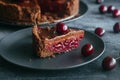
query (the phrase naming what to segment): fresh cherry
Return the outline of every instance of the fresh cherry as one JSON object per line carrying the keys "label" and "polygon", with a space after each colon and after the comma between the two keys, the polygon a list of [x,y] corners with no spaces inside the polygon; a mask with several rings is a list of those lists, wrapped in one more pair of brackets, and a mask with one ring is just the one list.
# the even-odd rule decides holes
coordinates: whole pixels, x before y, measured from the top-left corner
{"label": "fresh cherry", "polygon": [[88,43],[84,45],[81,49],[81,51],[82,55],[87,56],[88,56],[94,53],[94,48],[92,44]]}
{"label": "fresh cherry", "polygon": [[116,63],[117,63],[115,58],[108,56],[104,58],[102,62],[102,66],[104,70],[111,70],[116,67]]}
{"label": "fresh cherry", "polygon": [[99,27],[95,29],[95,34],[96,34],[100,37],[101,37],[105,34],[105,30],[103,28]]}
{"label": "fresh cherry", "polygon": [[120,17],[120,10],[116,9],[112,11],[114,12],[112,14],[114,18]]}
{"label": "fresh cherry", "polygon": [[61,22],[56,25],[56,29],[57,33],[62,34],[64,34],[68,32],[68,28],[66,24],[65,26],[65,24]]}
{"label": "fresh cherry", "polygon": [[96,0],[96,3],[99,4],[104,2],[104,0]]}
{"label": "fresh cherry", "polygon": [[113,26],[113,30],[115,33],[119,33],[120,31],[120,22],[119,22],[115,23],[115,25]]}
{"label": "fresh cherry", "polygon": [[101,14],[105,14],[107,11],[107,6],[103,5],[102,4],[99,8],[99,10]]}
{"label": "fresh cherry", "polygon": [[108,13],[110,13],[114,11],[115,10],[115,6],[110,5],[108,8]]}

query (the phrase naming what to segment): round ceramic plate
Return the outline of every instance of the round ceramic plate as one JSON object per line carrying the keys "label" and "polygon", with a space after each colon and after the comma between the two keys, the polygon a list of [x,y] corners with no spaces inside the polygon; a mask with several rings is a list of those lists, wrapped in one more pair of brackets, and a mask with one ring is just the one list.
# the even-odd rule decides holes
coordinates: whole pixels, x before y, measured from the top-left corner
{"label": "round ceramic plate", "polygon": [[[18,65],[24,67],[35,69],[53,70],[55,70],[66,69],[78,67],[89,63],[95,60],[100,57],[103,53],[105,48],[104,46],[104,42],[98,37],[92,33],[88,31],[85,31],[85,35],[84,39],[80,42],[80,46],[78,48],[71,51],[67,53],[59,54],[54,55],[57,57],[53,58],[39,58],[33,53],[32,46],[32,32],[31,28],[27,28],[27,29],[20,30],[9,35],[8,36],[1,40],[0,45],[0,55],[6,60],[10,62]],[[81,48],[85,43],[90,43],[94,46],[95,52],[91,55],[87,57],[83,57],[81,54]]]}
{"label": "round ceramic plate", "polygon": [[[65,23],[73,21],[81,18],[81,16],[82,18],[84,14],[85,16],[86,11],[87,13],[88,7],[83,1],[80,1],[80,4],[79,9],[80,9],[78,14],[67,17],[59,20],[57,20],[53,23],[45,22],[43,22],[37,25],[46,25],[51,24],[52,25],[57,23],[58,22],[64,22]],[[7,22],[3,21],[0,21],[0,23],[11,25],[24,26],[31,26],[33,24],[29,23],[27,24],[21,23],[17,24],[16,22],[10,22],[12,21]]]}

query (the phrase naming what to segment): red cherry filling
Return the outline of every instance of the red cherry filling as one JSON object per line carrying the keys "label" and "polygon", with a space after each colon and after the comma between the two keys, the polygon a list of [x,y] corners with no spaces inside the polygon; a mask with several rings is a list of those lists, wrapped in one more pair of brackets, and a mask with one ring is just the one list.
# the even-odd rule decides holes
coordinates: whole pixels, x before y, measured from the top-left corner
{"label": "red cherry filling", "polygon": [[64,47],[62,43],[60,43],[62,42],[58,43],[52,46],[55,47],[52,49],[56,52],[59,52],[63,50]]}
{"label": "red cherry filling", "polygon": [[65,26],[65,24],[61,22],[62,23],[58,23],[56,26],[56,30],[58,34],[64,34],[68,32],[68,28],[66,24]]}
{"label": "red cherry filling", "polygon": [[52,45],[53,46],[47,46],[47,49],[54,52],[58,53],[65,52],[66,50],[66,52],[71,50],[72,49],[76,48],[80,45],[79,44],[80,39],[74,38],[70,38],[72,39],[68,39],[62,42],[57,43]]}
{"label": "red cherry filling", "polygon": [[92,53],[93,55],[94,49],[94,48],[92,44],[88,43],[84,45],[81,50],[82,55],[87,56],[91,55]]}
{"label": "red cherry filling", "polygon": [[111,69],[115,68],[117,62],[115,61],[117,60],[109,56],[108,56],[104,58],[102,64],[103,69],[106,70],[113,70]]}

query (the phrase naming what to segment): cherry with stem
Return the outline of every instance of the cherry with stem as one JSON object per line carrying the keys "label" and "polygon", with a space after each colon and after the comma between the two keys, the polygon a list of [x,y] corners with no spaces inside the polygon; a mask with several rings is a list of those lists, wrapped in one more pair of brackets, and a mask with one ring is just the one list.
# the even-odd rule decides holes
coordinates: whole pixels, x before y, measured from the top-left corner
{"label": "cherry with stem", "polygon": [[120,56],[115,58],[111,57],[112,56],[108,56],[104,58],[102,62],[102,66],[104,70],[111,70],[115,68],[117,64],[117,62],[120,58]]}

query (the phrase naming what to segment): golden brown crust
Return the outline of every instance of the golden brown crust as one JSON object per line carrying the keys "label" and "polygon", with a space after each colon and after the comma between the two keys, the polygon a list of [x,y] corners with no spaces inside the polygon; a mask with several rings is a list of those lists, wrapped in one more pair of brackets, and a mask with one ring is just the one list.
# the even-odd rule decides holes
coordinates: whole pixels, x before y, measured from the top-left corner
{"label": "golden brown crust", "polygon": [[37,26],[35,25],[32,29],[33,39],[33,43],[34,47],[33,45],[34,51],[36,54],[37,52],[37,56],[41,57],[45,58],[44,57],[48,56],[52,56],[54,53],[44,49],[44,43],[43,45],[44,40],[43,42],[40,36],[39,37],[39,32]]}
{"label": "golden brown crust", "polygon": [[19,5],[13,4],[7,4],[3,2],[0,1],[0,19],[7,20],[18,20],[16,21],[20,20],[22,15],[21,10],[22,10],[21,7],[17,6]]}
{"label": "golden brown crust", "polygon": [[[24,23],[24,22],[28,23],[26,22],[30,23],[34,23],[32,22],[36,20],[34,19],[38,19],[39,20],[41,15],[40,14],[40,8],[37,4],[36,7],[34,4],[26,5],[28,6],[23,6],[16,4],[7,3],[0,1],[0,12],[1,12],[0,16],[0,20],[9,21],[7,22],[12,21],[10,22],[14,21],[12,22],[19,22],[17,23],[21,22]],[[35,6],[30,6],[33,5]]]}

